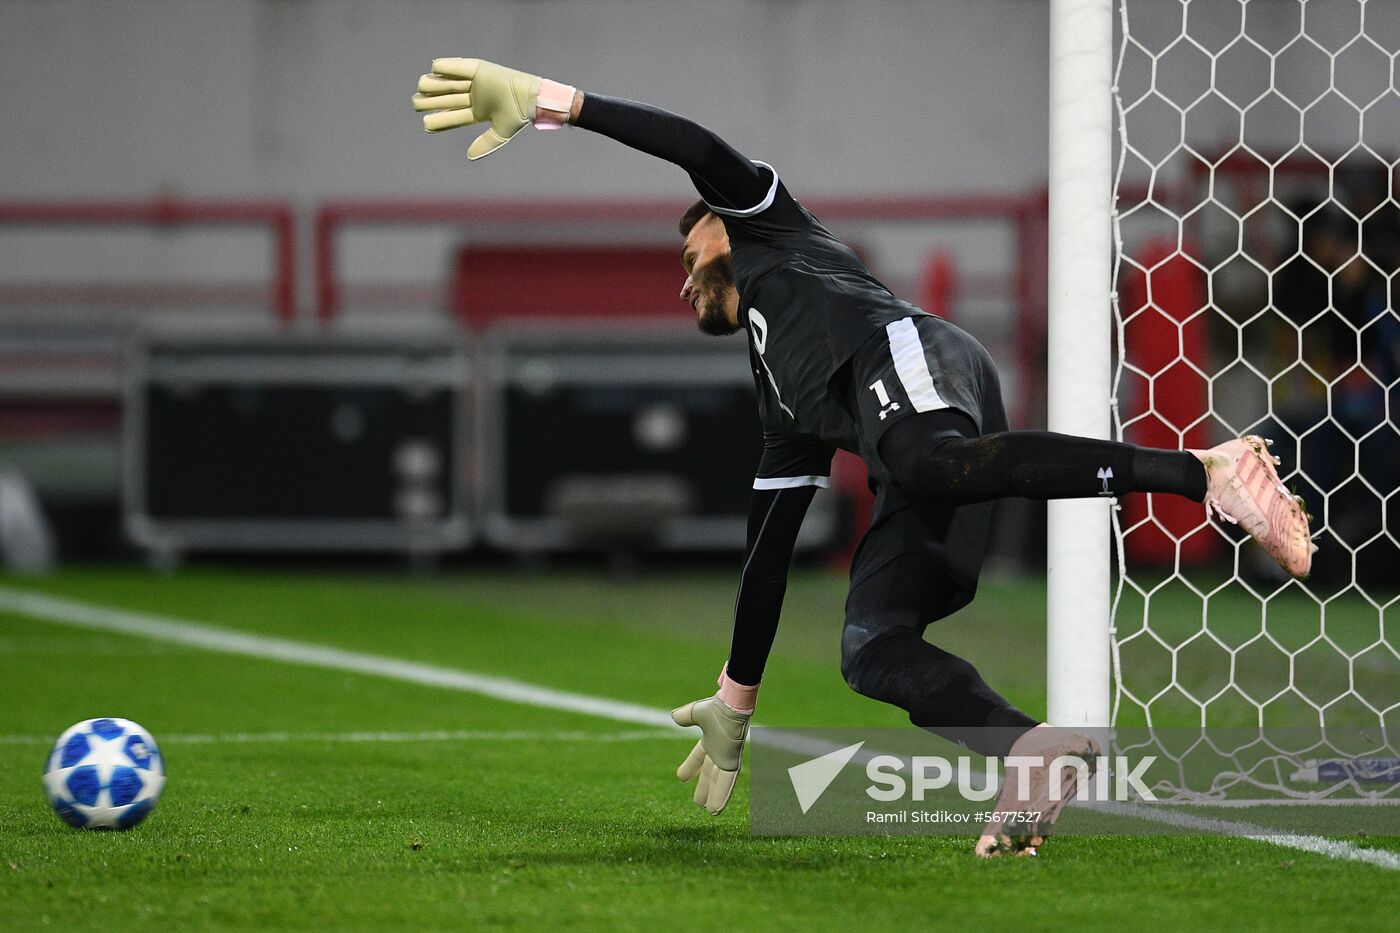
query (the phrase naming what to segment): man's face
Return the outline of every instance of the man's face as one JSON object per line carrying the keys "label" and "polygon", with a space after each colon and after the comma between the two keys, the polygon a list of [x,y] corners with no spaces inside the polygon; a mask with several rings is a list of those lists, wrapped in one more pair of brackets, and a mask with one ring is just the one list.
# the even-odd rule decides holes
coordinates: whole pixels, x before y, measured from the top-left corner
{"label": "man's face", "polygon": [[732,334],[741,329],[738,318],[739,296],[733,280],[729,243],[724,225],[716,215],[708,214],[694,225],[686,237],[682,253],[682,262],[687,274],[680,296],[696,312],[698,328],[704,333],[717,336]]}

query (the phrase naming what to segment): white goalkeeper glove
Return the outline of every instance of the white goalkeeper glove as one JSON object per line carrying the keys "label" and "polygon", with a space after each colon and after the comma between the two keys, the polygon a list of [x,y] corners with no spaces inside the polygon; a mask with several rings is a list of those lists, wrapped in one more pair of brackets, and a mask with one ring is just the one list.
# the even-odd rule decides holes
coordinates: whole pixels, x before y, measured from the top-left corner
{"label": "white goalkeeper glove", "polygon": [[703,736],[677,770],[677,775],[685,784],[698,777],[693,801],[713,815],[719,815],[726,808],[738,777],[752,712],[738,712],[717,695],[695,701],[672,711],[672,718],[679,726],[699,726]]}
{"label": "white goalkeeper glove", "polygon": [[527,125],[532,123],[541,128],[557,128],[567,121],[574,100],[575,88],[479,59],[465,58],[440,58],[433,61],[432,72],[421,76],[418,83],[418,92],[413,98],[415,110],[426,111],[423,120],[425,131],[438,132],[478,123],[490,123],[486,132],[476,138],[468,148],[468,158],[474,160],[484,157],[507,143]]}

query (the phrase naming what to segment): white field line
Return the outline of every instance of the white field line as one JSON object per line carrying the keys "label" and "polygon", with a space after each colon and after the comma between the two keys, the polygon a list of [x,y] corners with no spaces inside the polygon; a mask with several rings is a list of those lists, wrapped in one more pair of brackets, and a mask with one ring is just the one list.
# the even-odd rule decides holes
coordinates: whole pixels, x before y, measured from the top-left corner
{"label": "white field line", "polygon": [[1285,807],[1303,808],[1326,807],[1351,807],[1366,806],[1375,807],[1400,806],[1400,797],[1384,797],[1346,798],[1337,797],[1316,799],[1290,798],[1263,798],[1232,800],[1210,799],[1195,800],[1185,799],[1171,799],[1159,800],[1154,803],[1154,808],[1175,806],[1232,809],[1243,809]]}
{"label": "white field line", "polygon": [[[113,609],[0,586],[0,611],[71,627],[114,632],[182,644],[218,652],[352,672],[466,692],[519,703],[670,730],[678,730],[667,712],[624,702],[545,688],[510,679],[267,636],[255,635],[187,621]],[[1233,821],[1207,819],[1180,813],[1165,813],[1124,804],[1122,813],[1202,831],[1249,838],[1293,849],[1400,871],[1400,854],[1364,848],[1315,836],[1271,833],[1266,828]],[[814,737],[765,729],[767,744],[818,755],[835,747]]]}
{"label": "white field line", "polygon": [[[277,732],[214,734],[161,734],[159,744],[245,744],[310,742],[335,743],[482,742],[550,741],[573,742],[628,742],[661,738],[671,740],[678,738],[675,732],[652,729],[613,732],[518,730],[435,730],[408,732],[365,731],[339,732]],[[0,735],[0,746],[31,746],[52,744],[53,737],[14,735]]]}
{"label": "white field line", "polygon": [[30,618],[73,627],[116,632],[187,645],[213,651],[359,673],[466,692],[519,703],[653,727],[677,729],[667,712],[621,701],[599,698],[541,687],[516,680],[268,636],[255,635],[192,622],[103,607],[0,586],[0,609]]}
{"label": "white field line", "polygon": [[1400,870],[1400,852],[1381,849],[1366,849],[1347,843],[1316,836],[1280,833],[1258,825],[1231,820],[1216,819],[1160,808],[1127,803],[1097,802],[1081,805],[1088,809],[1147,820],[1207,834],[1239,835],[1277,846],[1323,855],[1332,858],[1365,863],[1392,870]]}

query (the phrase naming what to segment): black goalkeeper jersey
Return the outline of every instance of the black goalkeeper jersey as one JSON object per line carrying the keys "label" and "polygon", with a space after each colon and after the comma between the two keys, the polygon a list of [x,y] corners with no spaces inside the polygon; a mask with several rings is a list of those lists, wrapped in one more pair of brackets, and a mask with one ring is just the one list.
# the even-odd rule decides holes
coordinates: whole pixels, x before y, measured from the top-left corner
{"label": "black goalkeeper jersey", "polygon": [[859,450],[852,414],[829,383],[856,351],[889,323],[925,312],[891,294],[869,271],[852,250],[837,239],[789,193],[770,165],[754,162],[770,181],[764,199],[745,210],[706,202],[723,221],[729,237],[734,280],[740,295],[739,317],[748,334],[750,356],[758,392],[766,445],[757,474],[756,488],[778,488],[826,476],[834,449]]}
{"label": "black goalkeeper jersey", "polygon": [[[748,160],[714,133],[695,122],[645,104],[588,93],[574,123],[685,169],[708,206],[726,223],[732,266],[741,301],[739,318],[747,333],[765,440],[752,498],[729,663],[730,675],[743,684],[758,684],[778,625],[789,564],[799,529],[816,487],[828,485],[831,459],[837,447],[861,453],[861,441],[871,441],[872,431],[858,432],[856,392],[865,389],[848,384],[862,357],[856,353],[888,325],[910,332],[894,322],[914,317],[923,328],[939,320],[894,297],[870,273],[852,251],[834,237],[788,193],[770,166]],[[936,394],[927,369],[916,392]],[[915,364],[923,365],[923,353],[916,338],[912,347]],[[868,385],[875,398],[885,389],[878,384]],[[876,425],[888,424],[878,411]],[[902,376],[888,374],[889,385]]]}

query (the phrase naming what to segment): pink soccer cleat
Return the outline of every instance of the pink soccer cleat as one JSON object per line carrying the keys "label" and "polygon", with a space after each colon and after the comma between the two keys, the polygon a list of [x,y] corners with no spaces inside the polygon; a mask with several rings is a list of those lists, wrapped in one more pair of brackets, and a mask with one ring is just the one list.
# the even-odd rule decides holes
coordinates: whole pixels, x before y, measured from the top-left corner
{"label": "pink soccer cleat", "polygon": [[1027,795],[1021,797],[1018,778],[1008,773],[997,800],[993,817],[986,825],[974,848],[974,854],[982,858],[994,858],[1005,854],[1034,858],[1044,843],[1061,811],[1078,791],[1078,768],[1053,768],[1052,763],[1062,758],[1083,760],[1090,777],[1095,772],[1100,749],[1098,743],[1091,737],[1042,724],[1027,731],[1012,747],[1009,755],[1040,758],[1041,764],[1028,766]]}
{"label": "pink soccer cleat", "polygon": [[1254,434],[1207,449],[1190,451],[1201,460],[1207,475],[1206,508],[1232,524],[1239,524],[1294,578],[1305,579],[1310,572],[1312,555],[1318,548],[1310,541],[1309,518],[1302,498],[1291,493],[1281,482],[1275,468],[1279,461],[1266,450],[1273,443]]}

